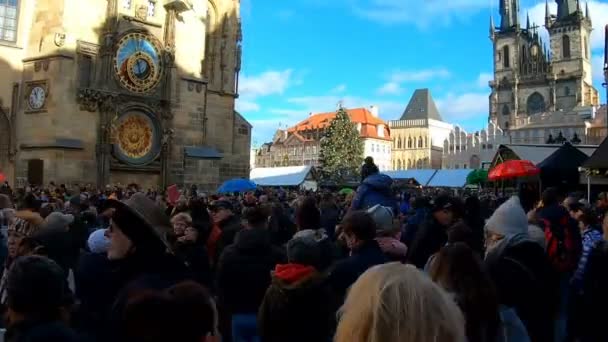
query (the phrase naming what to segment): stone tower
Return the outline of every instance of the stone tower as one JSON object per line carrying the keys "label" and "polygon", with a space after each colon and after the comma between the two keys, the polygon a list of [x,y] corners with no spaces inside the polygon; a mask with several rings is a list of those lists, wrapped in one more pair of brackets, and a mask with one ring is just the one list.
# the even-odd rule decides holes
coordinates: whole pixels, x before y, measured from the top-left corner
{"label": "stone tower", "polygon": [[528,18],[524,27],[519,20],[519,0],[500,0],[500,26],[496,27],[492,17],[490,23],[490,38],[493,42],[494,56],[494,79],[489,83],[492,90],[490,97],[490,120],[506,131],[519,128],[523,118],[548,112],[563,111],[570,111],[577,107],[595,105],[599,103],[598,91],[592,86],[591,65],[589,47],[589,35],[591,31],[591,22],[588,13],[583,13],[577,0],[558,0],[558,15],[551,15],[546,3],[546,26],[550,35],[550,44],[548,48],[539,36],[539,27]]}
{"label": "stone tower", "polygon": [[5,80],[0,87],[0,132],[5,137],[1,142],[8,141],[8,148],[0,148],[0,172],[5,173],[11,182],[45,184],[51,181],[68,184],[89,184],[103,187],[107,185],[136,183],[146,187],[165,186],[169,184],[192,185],[211,190],[224,180],[233,177],[247,177],[249,169],[250,137],[251,126],[234,110],[238,89],[242,40],[239,1],[233,0],[17,0],[0,3],[1,11],[13,15],[9,23],[0,24],[0,72]]}

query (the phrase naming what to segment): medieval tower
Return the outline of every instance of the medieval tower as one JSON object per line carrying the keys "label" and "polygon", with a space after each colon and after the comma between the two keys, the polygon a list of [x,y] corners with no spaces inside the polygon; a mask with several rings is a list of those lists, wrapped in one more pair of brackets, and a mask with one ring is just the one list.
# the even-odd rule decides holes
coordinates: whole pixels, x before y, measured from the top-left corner
{"label": "medieval tower", "polygon": [[[568,113],[584,107],[597,106],[599,102],[598,92],[592,85],[590,38],[592,26],[588,8],[582,9],[579,0],[556,0],[559,9],[556,14],[550,13],[548,1],[546,5],[545,26],[548,31],[550,39],[549,45],[542,41],[538,26],[527,19],[525,23],[520,23],[519,8],[519,0],[500,0],[500,22],[497,27],[491,18],[490,38],[493,43],[494,57],[494,78],[490,83],[491,91],[489,120],[497,125],[506,132],[528,128],[534,117],[544,118],[556,113]],[[541,139],[552,133],[551,128],[538,125],[537,130],[531,133],[526,132],[527,137],[534,135]],[[568,128],[572,134],[578,134],[579,126]],[[579,124],[583,124],[582,117]]]}

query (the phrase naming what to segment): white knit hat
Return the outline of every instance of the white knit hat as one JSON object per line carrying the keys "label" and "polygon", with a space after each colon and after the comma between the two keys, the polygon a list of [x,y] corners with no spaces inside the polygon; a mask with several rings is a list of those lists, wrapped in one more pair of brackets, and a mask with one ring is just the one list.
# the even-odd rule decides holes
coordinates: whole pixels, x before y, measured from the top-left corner
{"label": "white knit hat", "polygon": [[495,211],[486,224],[486,229],[492,232],[503,235],[507,237],[519,234],[528,234],[528,223],[527,216],[520,202],[519,197],[514,196],[504,203]]}
{"label": "white knit hat", "polygon": [[106,253],[109,247],[110,241],[105,235],[106,229],[99,229],[90,234],[88,241],[88,245],[89,249],[92,253],[99,254]]}

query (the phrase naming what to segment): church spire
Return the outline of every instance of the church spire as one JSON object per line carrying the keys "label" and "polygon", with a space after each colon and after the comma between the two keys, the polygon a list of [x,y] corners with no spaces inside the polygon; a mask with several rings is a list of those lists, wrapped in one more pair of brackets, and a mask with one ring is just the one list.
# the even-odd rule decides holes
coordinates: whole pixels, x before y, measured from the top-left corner
{"label": "church spire", "polygon": [[586,1],[585,6],[585,15],[586,19],[591,20],[589,8],[589,4],[588,1]]}
{"label": "church spire", "polygon": [[490,26],[489,30],[490,34],[490,39],[493,40],[494,40],[495,34],[495,26],[493,16],[491,13],[490,18]]}
{"label": "church spire", "polygon": [[519,0],[500,0],[500,7],[501,23],[500,27],[501,31],[509,30],[515,27],[519,28],[519,20],[518,16],[519,8]]}
{"label": "church spire", "polygon": [[551,16],[549,7],[548,0],[546,0],[545,7],[545,25],[548,29],[550,27],[551,23]]}
{"label": "church spire", "polygon": [[574,13],[579,10],[580,2],[577,0],[556,0],[558,7],[557,20],[565,19]]}
{"label": "church spire", "polygon": [[528,11],[527,15],[526,30],[529,31],[530,29],[530,18],[529,13]]}
{"label": "church spire", "polygon": [[581,14],[582,15],[583,13],[580,1],[582,0],[577,0],[577,12]]}

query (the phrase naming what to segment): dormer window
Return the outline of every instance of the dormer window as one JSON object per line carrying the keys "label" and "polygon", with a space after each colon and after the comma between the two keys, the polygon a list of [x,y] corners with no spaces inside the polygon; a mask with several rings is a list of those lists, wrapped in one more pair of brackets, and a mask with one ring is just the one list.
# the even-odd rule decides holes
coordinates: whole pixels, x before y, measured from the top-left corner
{"label": "dormer window", "polygon": [[382,125],[377,125],[377,135],[380,137],[384,137],[384,126]]}

